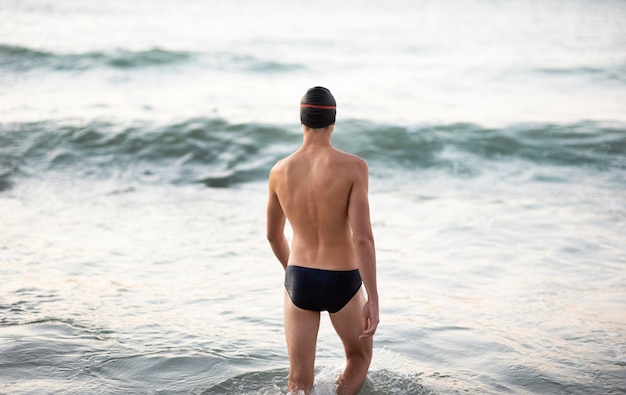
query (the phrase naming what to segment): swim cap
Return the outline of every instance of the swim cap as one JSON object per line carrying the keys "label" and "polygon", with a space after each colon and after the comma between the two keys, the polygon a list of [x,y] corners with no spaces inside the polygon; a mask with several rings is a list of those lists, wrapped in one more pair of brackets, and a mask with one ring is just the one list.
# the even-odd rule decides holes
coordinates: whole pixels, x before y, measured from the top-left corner
{"label": "swim cap", "polygon": [[318,86],[308,90],[301,100],[300,109],[300,117],[302,124],[310,128],[323,128],[327,127],[335,122],[336,114],[336,102],[333,96],[328,89]]}

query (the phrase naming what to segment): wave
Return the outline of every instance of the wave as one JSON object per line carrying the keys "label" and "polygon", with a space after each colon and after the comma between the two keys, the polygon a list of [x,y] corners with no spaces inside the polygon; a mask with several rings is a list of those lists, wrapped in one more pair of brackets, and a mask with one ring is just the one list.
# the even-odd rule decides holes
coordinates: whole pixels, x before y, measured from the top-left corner
{"label": "wave", "polygon": [[539,74],[554,76],[576,76],[591,77],[598,80],[603,80],[611,82],[626,82],[626,64],[614,64],[603,67],[586,66],[566,68],[568,67],[558,68],[560,67],[547,67],[534,69],[533,71]]}
{"label": "wave", "polygon": [[0,45],[0,69],[18,73],[39,69],[59,71],[84,71],[97,68],[106,67],[117,69],[133,69],[183,64],[193,61],[204,67],[216,69],[235,70],[250,72],[285,72],[305,69],[302,65],[259,59],[251,55],[228,52],[204,53],[199,52],[166,50],[158,47],[145,50],[134,51],[123,49],[119,49],[108,51],[99,51],[80,53],[59,53],[16,46]]}
{"label": "wave", "polygon": [[[81,124],[47,122],[0,124],[0,190],[8,189],[20,180],[45,177],[52,172],[59,176],[105,179],[113,178],[141,183],[202,184],[212,187],[224,187],[266,179],[271,167],[276,161],[294,151],[301,143],[301,132],[297,125],[292,127],[252,123],[246,124],[231,124],[221,119],[196,118],[163,126],[146,123],[127,125],[97,121]],[[519,162],[526,166],[556,166],[579,167],[600,171],[617,170],[621,173],[626,167],[626,125],[594,122],[584,122],[567,125],[516,125],[505,128],[491,129],[472,124],[405,126],[384,125],[358,120],[341,122],[334,135],[334,143],[338,148],[359,155],[368,161],[374,177],[384,177],[391,171],[418,172],[423,170],[436,169],[452,176],[466,177],[478,174],[488,165]]]}
{"label": "wave", "polygon": [[485,128],[475,124],[461,123],[446,125],[403,127],[364,125],[356,127],[366,133],[360,133],[355,129],[352,134],[361,141],[353,148],[362,156],[392,162],[409,167],[430,167],[450,164],[456,154],[461,159],[473,158],[484,161],[498,161],[521,160],[538,164],[549,164],[563,166],[590,166],[599,168],[624,167],[626,160],[622,157],[626,150],[626,125],[590,121],[567,125],[551,124],[530,124],[514,125],[503,128]]}
{"label": "wave", "polygon": [[101,178],[129,178],[140,182],[153,183],[167,182],[176,184],[193,183],[204,183],[209,186],[225,186],[266,176],[267,170],[278,153],[285,154],[284,150],[266,143],[289,140],[295,138],[283,129],[256,124],[232,125],[220,120],[208,119],[192,119],[182,123],[163,126],[144,124],[126,126],[103,122],[92,122],[84,125],[78,124],[59,125],[53,122],[44,122],[0,125],[0,188],[6,189],[13,185],[14,179],[39,177],[48,172],[68,173],[78,177]]}

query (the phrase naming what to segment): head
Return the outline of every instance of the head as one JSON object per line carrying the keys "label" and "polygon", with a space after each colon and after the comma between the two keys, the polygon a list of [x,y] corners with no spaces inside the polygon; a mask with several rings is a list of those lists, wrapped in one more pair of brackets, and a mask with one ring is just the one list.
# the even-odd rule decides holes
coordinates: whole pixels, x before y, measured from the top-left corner
{"label": "head", "polygon": [[308,90],[302,98],[300,106],[300,116],[302,124],[309,128],[318,129],[327,127],[335,123],[336,113],[336,102],[333,96],[328,89],[318,86]]}

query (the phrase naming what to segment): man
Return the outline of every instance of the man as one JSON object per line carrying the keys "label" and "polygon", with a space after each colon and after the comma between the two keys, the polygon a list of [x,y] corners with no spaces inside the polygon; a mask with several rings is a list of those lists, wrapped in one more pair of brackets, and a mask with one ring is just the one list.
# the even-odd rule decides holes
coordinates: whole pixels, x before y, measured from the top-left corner
{"label": "man", "polygon": [[[374,241],[370,221],[368,195],[368,167],[364,160],[336,149],[331,144],[336,114],[336,102],[330,91],[319,86],[308,90],[301,101],[300,112],[303,129],[303,143],[297,151],[277,163],[270,172],[267,212],[267,236],[273,251],[285,270],[284,326],[290,364],[288,391],[310,393],[313,385],[316,344],[320,321],[320,311],[328,311],[333,325],[343,344],[346,356],[346,366],[338,380],[337,394],[356,394],[364,383],[372,357],[373,337],[379,322],[379,314]],[[285,220],[290,222],[293,232],[291,249],[284,234]],[[362,282],[366,289],[367,297],[361,286]]]}

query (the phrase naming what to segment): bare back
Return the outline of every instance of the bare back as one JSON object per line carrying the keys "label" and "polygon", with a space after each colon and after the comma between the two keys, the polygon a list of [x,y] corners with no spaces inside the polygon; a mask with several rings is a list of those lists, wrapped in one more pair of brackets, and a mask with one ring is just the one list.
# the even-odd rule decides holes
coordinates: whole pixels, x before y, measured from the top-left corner
{"label": "bare back", "polygon": [[360,158],[337,150],[331,146],[302,148],[276,165],[272,170],[270,177],[270,184],[274,191],[282,209],[293,230],[293,236],[289,264],[333,270],[348,270],[358,268],[353,245],[349,209],[353,187],[362,177],[363,171],[367,172],[366,165]]}

